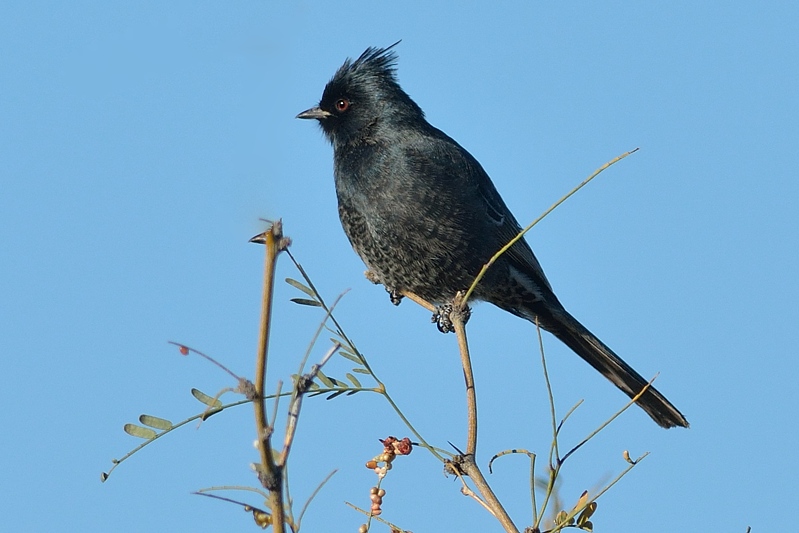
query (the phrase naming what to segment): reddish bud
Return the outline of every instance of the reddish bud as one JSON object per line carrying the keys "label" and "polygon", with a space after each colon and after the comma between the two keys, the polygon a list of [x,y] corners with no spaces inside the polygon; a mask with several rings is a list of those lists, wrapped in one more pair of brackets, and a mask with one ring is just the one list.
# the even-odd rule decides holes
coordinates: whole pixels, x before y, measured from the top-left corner
{"label": "reddish bud", "polygon": [[400,441],[394,443],[394,449],[397,454],[402,455],[407,455],[411,453],[412,449],[412,444],[409,438],[405,437]]}

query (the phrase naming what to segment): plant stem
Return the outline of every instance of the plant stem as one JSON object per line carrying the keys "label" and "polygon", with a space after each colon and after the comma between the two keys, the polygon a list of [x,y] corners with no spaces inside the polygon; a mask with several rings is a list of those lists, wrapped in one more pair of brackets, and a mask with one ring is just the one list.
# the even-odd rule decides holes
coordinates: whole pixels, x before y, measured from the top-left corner
{"label": "plant stem", "polygon": [[486,480],[478,466],[475,459],[477,442],[477,407],[475,386],[464,320],[467,315],[465,306],[462,300],[462,294],[460,293],[455,297],[451,319],[458,341],[466,388],[467,408],[467,442],[466,453],[462,458],[460,466],[465,474],[472,480],[481,496],[492,513],[508,533],[519,533],[517,528]]}
{"label": "plant stem", "polygon": [[255,384],[256,398],[253,402],[254,408],[258,446],[261,460],[258,469],[258,477],[262,484],[269,492],[269,504],[272,514],[272,525],[275,533],[285,533],[285,517],[283,497],[282,469],[275,464],[271,442],[272,429],[269,425],[266,414],[266,402],[265,387],[268,349],[276,263],[279,253],[288,246],[289,240],[283,238],[281,221],[276,221],[268,230],[253,239],[254,242],[264,243],[266,250],[261,318],[259,332],[259,341],[256,361]]}
{"label": "plant stem", "polygon": [[487,271],[496,260],[509,249],[531,229],[556,208],[586,185],[602,172],[619,161],[636,152],[640,148],[636,148],[618,156],[600,167],[586,179],[557,201],[541,215],[521,231],[510,241],[496,253],[490,259],[482,268],[471,285],[463,299],[464,306],[467,303],[475,288]]}
{"label": "plant stem", "polygon": [[458,307],[452,313],[452,322],[457,337],[459,350],[464,376],[466,389],[467,411],[467,438],[466,455],[473,455],[476,453],[477,439],[477,406],[475,385],[467,339],[463,320],[463,316]]}

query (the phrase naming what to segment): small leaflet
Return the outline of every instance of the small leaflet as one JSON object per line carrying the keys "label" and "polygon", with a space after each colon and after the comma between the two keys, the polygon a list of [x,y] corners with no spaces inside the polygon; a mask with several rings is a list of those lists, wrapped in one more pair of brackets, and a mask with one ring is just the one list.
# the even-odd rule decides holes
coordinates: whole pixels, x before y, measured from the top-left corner
{"label": "small leaflet", "polygon": [[124,431],[130,435],[136,437],[149,440],[154,438],[157,436],[156,432],[152,429],[139,426],[134,424],[129,423],[124,425]]}
{"label": "small leaflet", "polygon": [[202,392],[195,388],[191,388],[191,393],[197,400],[206,405],[213,408],[222,408],[222,403],[219,399],[215,399],[212,397]]}
{"label": "small leaflet", "polygon": [[167,430],[172,429],[173,425],[171,422],[165,419],[149,415],[144,415],[144,414],[139,417],[139,421],[143,424],[152,428],[163,430]]}
{"label": "small leaflet", "polygon": [[294,279],[290,278],[285,278],[285,282],[303,292],[312,298],[317,298],[313,290],[302,283]]}

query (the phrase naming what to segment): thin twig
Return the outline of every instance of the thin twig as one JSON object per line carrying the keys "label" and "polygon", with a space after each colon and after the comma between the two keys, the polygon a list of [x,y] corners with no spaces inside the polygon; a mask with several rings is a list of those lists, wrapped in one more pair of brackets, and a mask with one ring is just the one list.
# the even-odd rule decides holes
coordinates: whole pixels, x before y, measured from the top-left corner
{"label": "thin twig", "polygon": [[302,509],[296,522],[297,528],[299,530],[301,526],[301,522],[304,515],[307,509],[312,501],[327,482],[331,479],[333,475],[337,473],[337,468],[329,473],[321,483],[320,483],[309,497]]}
{"label": "thin twig", "polygon": [[534,509],[534,520],[533,531],[538,530],[553,492],[555,483],[561,463],[559,458],[558,445],[558,437],[559,429],[557,423],[556,412],[553,394],[547,368],[542,336],[539,322],[536,316],[536,327],[539,343],[543,372],[549,400],[552,430],[552,441],[550,445],[549,456],[549,470],[546,490],[540,513]]}
{"label": "thin twig", "polygon": [[477,494],[469,487],[464,477],[459,472],[455,471],[455,474],[462,484],[461,493],[468,497],[472,498],[476,501],[487,511],[495,517],[496,515],[489,505]]}
{"label": "thin twig", "polygon": [[507,533],[519,533],[517,528],[499,500],[493,491],[476,463],[473,455],[464,455],[459,465],[463,472],[471,479],[481,496],[485,501],[491,513],[495,516]]}
{"label": "thin twig", "polygon": [[560,461],[562,463],[571,455],[606,427],[625,411],[633,405],[651,386],[657,375],[649,381],[646,386],[643,387],[641,391],[628,401],[628,403],[614,414],[602,424],[594,430],[579,443],[566,453]]}
{"label": "thin twig", "polygon": [[260,513],[268,517],[268,513],[258,508],[242,502],[236,500],[205,492],[196,491],[191,494],[199,495],[235,504],[244,507],[248,511]]}
{"label": "thin twig", "polygon": [[473,455],[476,453],[477,439],[477,403],[475,386],[470,354],[465,329],[463,308],[460,303],[460,296],[456,296],[451,315],[451,320],[456,334],[463,370],[466,390],[467,410],[467,438],[466,455]]}
{"label": "thin twig", "polygon": [[486,480],[475,460],[477,441],[477,407],[475,386],[464,320],[466,313],[466,308],[463,302],[461,292],[454,297],[453,308],[450,316],[458,341],[466,388],[467,406],[467,449],[460,465],[464,473],[470,477],[485,503],[486,507],[508,533],[519,533],[517,528]]}
{"label": "thin twig", "polygon": [[558,457],[558,452],[557,439],[558,431],[553,391],[552,392],[551,383],[549,379],[543,343],[543,339],[539,322],[536,316],[536,327],[539,343],[543,372],[549,400],[551,420],[553,435],[553,441],[550,450],[550,466],[553,466],[553,452],[556,458]]}
{"label": "thin twig", "polygon": [[204,493],[214,491],[244,491],[253,492],[258,494],[265,499],[269,496],[267,493],[259,489],[253,487],[245,486],[224,485],[222,486],[215,486],[203,488],[196,491],[198,493]]}
{"label": "thin twig", "polygon": [[218,367],[230,375],[239,382],[242,378],[237,375],[221,363],[217,361],[210,356],[200,351],[190,347],[184,344],[172,341],[168,341],[168,344],[171,344],[177,346],[181,349],[182,354],[184,349],[188,352],[192,352],[204,358]]}
{"label": "thin twig", "polygon": [[336,297],[333,303],[329,308],[325,307],[325,311],[326,313],[324,317],[320,322],[312,338],[300,364],[298,371],[298,375],[302,375],[305,366],[314,346],[315,345],[334,309],[347,291],[344,291]]}
{"label": "thin twig", "polygon": [[438,449],[428,443],[421,434],[417,431],[413,425],[404,414],[388,392],[385,386],[370,369],[367,369],[378,384],[378,392],[382,395],[402,421],[419,442],[420,446],[426,449],[436,457],[440,461],[445,462],[446,458],[440,453]]}
{"label": "thin twig", "polygon": [[178,423],[174,424],[168,429],[156,434],[155,436],[146,440],[128,452],[119,459],[112,459],[113,465],[107,472],[101,472],[101,481],[105,482],[116,468],[124,462],[144,448],[155,442],[166,435],[198,419],[205,420],[216,414],[226,409],[250,403],[252,400],[246,399],[212,408],[209,414],[207,409],[201,413],[192,416]]}
{"label": "thin twig", "polygon": [[277,382],[275,398],[271,422],[268,421],[268,427],[274,428],[277,418],[281,394],[282,386],[283,383],[281,379]]}
{"label": "thin twig", "polygon": [[578,407],[582,404],[584,400],[580,399],[564,416],[558,424],[557,428],[558,434],[561,429],[570,416],[575,412]]}
{"label": "thin twig", "polygon": [[[388,392],[385,385],[374,372],[366,359],[363,355],[357,348],[353,341],[348,337],[319,292],[302,266],[294,257],[289,250],[285,251],[309,287],[312,291],[323,309],[329,313],[329,317],[336,329],[335,333],[343,339],[348,347],[352,349],[358,356],[363,366],[378,385],[374,390],[382,395],[389,403],[394,411],[419,442],[419,445],[429,451],[438,459],[443,462],[446,460],[432,445],[430,445],[407,418],[393,399]],[[433,311],[434,307],[430,304],[421,300],[420,305]]]}
{"label": "thin twig", "polygon": [[402,296],[406,297],[410,300],[431,312],[436,312],[436,307],[431,303],[420,297],[414,293],[406,291],[401,291]]}
{"label": "thin twig", "polygon": [[370,523],[373,519],[382,523],[386,525],[390,528],[392,532],[406,533],[406,531],[398,526],[386,520],[374,515],[371,511],[365,510],[349,502],[345,501],[344,503],[352,508],[357,511],[365,515]]}
{"label": "thin twig", "polygon": [[322,368],[342,345],[336,343],[323,357],[320,363],[313,365],[309,373],[298,377],[290,404],[283,449],[277,463],[278,467],[283,467],[287,462],[290,451],[295,435],[303,398],[308,389],[306,384],[310,384]]}
{"label": "thin twig", "polygon": [[587,184],[602,172],[619,161],[636,152],[640,148],[636,148],[619,156],[604,164],[581,183],[556,202],[540,216],[522,230],[510,241],[497,252],[482,268],[463,298],[464,305],[467,303],[474,289],[483,277],[490,266],[503,254],[509,249],[531,229],[555,209]]}
{"label": "thin twig", "polygon": [[537,523],[537,513],[535,489],[535,466],[536,454],[529,454],[531,462],[530,465],[530,482],[531,502],[533,523]]}
{"label": "thin twig", "polygon": [[629,466],[623,471],[612,481],[604,488],[595,495],[590,501],[595,501],[611,488],[613,486],[634,467],[638,465],[638,463],[648,456],[650,452],[646,452],[635,460],[631,462]]}

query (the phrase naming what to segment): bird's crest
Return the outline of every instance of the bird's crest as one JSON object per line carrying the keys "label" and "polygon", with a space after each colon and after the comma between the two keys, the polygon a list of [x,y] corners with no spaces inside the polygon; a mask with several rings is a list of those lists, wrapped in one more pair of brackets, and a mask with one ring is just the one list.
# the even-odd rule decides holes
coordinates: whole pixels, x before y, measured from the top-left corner
{"label": "bird's crest", "polygon": [[374,75],[397,84],[396,75],[396,65],[398,57],[392,49],[402,41],[398,41],[393,44],[384,48],[369,47],[354,61],[348,58],[335,74],[331,81],[339,80],[347,76],[352,76],[361,74]]}

